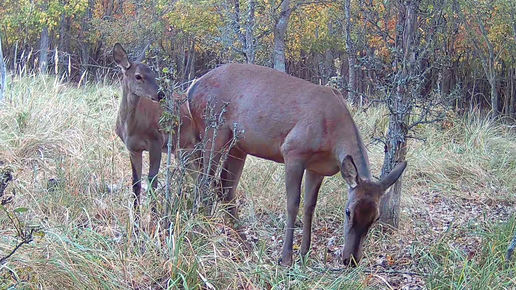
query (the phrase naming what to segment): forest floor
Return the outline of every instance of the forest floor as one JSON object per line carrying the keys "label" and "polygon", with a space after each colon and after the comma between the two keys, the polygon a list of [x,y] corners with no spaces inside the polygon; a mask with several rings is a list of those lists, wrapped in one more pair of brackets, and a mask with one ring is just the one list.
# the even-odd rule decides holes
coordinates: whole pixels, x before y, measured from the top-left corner
{"label": "forest floor", "polygon": [[[314,220],[312,246],[309,259],[301,262],[298,251],[301,239],[302,209],[299,214],[295,234],[295,264],[289,269],[278,265],[285,225],[286,207],[283,165],[249,157],[238,190],[240,215],[250,249],[244,247],[231,227],[224,220],[224,208],[217,204],[213,215],[191,214],[191,199],[186,197],[175,205],[170,229],[162,229],[163,214],[150,218],[150,195],[142,200],[142,220],[136,224],[132,204],[128,152],[113,131],[121,90],[118,86],[97,84],[78,88],[72,84],[64,84],[51,77],[32,76],[16,77],[8,79],[7,101],[0,109],[0,170],[12,170],[13,180],[0,198],[0,259],[8,255],[30,229],[35,229],[31,241],[23,245],[0,266],[0,289],[197,289],[515,289],[516,262],[505,261],[505,251],[516,229],[516,130],[506,122],[495,123],[479,116],[449,116],[446,125],[434,124],[418,128],[414,134],[427,141],[410,140],[407,167],[404,177],[400,229],[388,229],[379,224],[372,229],[365,244],[363,260],[357,268],[343,268],[339,258],[343,245],[343,225],[347,188],[340,175],[326,178],[322,186]],[[372,108],[365,112],[353,111],[354,117],[366,143],[374,176],[378,176],[383,158],[383,145],[373,143],[373,137],[386,133],[388,122],[384,109]],[[180,184],[185,192],[191,192],[194,185],[187,178]],[[156,194],[159,206],[163,204],[164,189],[161,185]],[[174,176],[173,191],[178,191],[180,176]],[[167,166],[163,164],[159,178],[163,182]]]}

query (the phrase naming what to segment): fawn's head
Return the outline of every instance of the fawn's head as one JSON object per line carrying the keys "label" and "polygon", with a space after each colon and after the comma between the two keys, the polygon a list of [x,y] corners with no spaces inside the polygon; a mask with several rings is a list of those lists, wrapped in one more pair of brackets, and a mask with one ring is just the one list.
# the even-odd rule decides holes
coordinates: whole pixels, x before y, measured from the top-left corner
{"label": "fawn's head", "polygon": [[139,97],[150,99],[157,102],[164,98],[164,93],[160,89],[155,79],[155,75],[148,65],[140,62],[141,60],[130,62],[126,53],[122,46],[118,43],[115,43],[113,50],[113,57],[117,65],[122,69],[123,75],[123,84],[128,90],[128,92]]}

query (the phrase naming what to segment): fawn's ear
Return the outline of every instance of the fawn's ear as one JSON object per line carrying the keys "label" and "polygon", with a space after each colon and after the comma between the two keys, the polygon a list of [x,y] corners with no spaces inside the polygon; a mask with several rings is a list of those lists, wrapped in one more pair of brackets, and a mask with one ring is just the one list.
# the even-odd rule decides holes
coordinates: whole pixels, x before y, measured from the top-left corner
{"label": "fawn's ear", "polygon": [[113,57],[117,65],[124,70],[126,70],[130,68],[131,64],[128,59],[127,53],[125,51],[122,46],[118,43],[117,42],[114,46],[113,51]]}
{"label": "fawn's ear", "polygon": [[407,164],[406,160],[401,163],[397,164],[395,168],[386,176],[379,182],[384,192],[386,190],[396,182],[404,171],[407,165]]}
{"label": "fawn's ear", "polygon": [[350,188],[355,188],[362,180],[358,174],[358,171],[354,162],[351,156],[347,155],[342,162],[341,167],[341,174],[344,180],[346,181]]}

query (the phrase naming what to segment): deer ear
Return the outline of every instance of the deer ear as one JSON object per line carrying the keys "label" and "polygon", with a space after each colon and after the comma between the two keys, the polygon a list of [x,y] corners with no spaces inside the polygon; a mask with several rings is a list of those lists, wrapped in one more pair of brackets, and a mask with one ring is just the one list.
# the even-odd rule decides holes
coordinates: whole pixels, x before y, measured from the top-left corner
{"label": "deer ear", "polygon": [[138,57],[136,61],[137,62],[141,62],[145,59],[146,53],[146,52],[149,48],[152,42],[149,42],[144,48],[141,53]]}
{"label": "deer ear", "polygon": [[130,68],[131,64],[128,59],[127,54],[123,48],[119,43],[115,43],[113,50],[113,57],[117,65],[123,69],[124,70],[126,70]]}
{"label": "deer ear", "polygon": [[358,171],[354,162],[351,156],[347,155],[342,162],[341,167],[341,174],[343,178],[348,184],[351,188],[354,188],[362,181],[358,174]]}
{"label": "deer ear", "polygon": [[407,165],[407,161],[403,161],[402,163],[397,164],[393,170],[379,182],[381,186],[384,191],[386,190],[396,182],[404,171]]}

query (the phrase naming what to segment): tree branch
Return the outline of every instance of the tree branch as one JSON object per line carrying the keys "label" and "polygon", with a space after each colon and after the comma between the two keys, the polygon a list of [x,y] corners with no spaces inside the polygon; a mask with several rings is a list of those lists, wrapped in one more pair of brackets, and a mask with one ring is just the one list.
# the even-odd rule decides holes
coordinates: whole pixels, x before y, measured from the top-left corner
{"label": "tree branch", "polygon": [[18,244],[14,249],[12,249],[10,253],[6,256],[0,259],[0,265],[4,264],[11,256],[15,254],[15,253],[19,248],[25,244],[32,242],[32,236],[31,234],[29,239],[24,239],[20,242]]}

